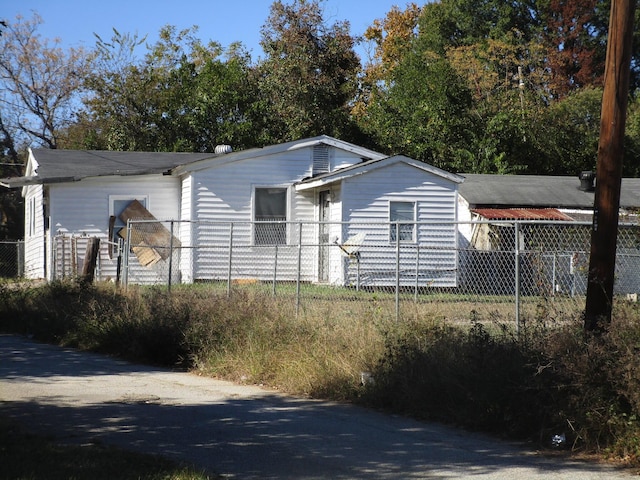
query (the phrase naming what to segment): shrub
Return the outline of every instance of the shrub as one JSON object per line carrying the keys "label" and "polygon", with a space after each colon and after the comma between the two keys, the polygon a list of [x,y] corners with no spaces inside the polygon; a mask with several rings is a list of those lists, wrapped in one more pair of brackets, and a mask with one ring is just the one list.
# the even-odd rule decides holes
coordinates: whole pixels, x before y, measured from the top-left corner
{"label": "shrub", "polygon": [[[70,281],[18,288],[10,284],[0,284],[0,331],[34,335],[38,339],[119,355],[128,359],[173,367],[196,368],[203,373],[241,382],[264,384],[295,394],[359,402],[425,419],[436,420],[516,438],[528,438],[547,445],[553,434],[564,433],[572,448],[612,455],[640,465],[640,312],[637,305],[617,303],[611,325],[599,336],[585,334],[580,317],[568,319],[546,307],[537,317],[524,322],[518,335],[496,314],[483,324],[477,316],[468,323],[453,325],[440,318],[415,315],[409,320],[396,322],[379,311],[373,294],[370,302],[349,302],[342,311],[335,303],[318,303],[296,314],[290,299],[250,290],[234,291],[229,298],[225,292],[196,285],[174,288],[170,293],[158,288],[131,288],[124,292],[109,284],[91,285]],[[371,371],[374,381],[364,387],[360,385],[361,371]]]}

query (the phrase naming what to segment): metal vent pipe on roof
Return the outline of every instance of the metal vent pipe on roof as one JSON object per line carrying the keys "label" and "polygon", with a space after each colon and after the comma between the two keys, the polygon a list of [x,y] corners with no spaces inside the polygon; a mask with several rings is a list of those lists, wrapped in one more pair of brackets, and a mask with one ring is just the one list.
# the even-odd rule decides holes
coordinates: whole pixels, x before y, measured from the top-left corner
{"label": "metal vent pipe on roof", "polygon": [[229,145],[217,145],[215,148],[214,153],[217,154],[227,154],[232,152],[233,151],[231,146]]}
{"label": "metal vent pipe on roof", "polygon": [[579,190],[584,191],[594,191],[595,187],[594,182],[596,177],[595,172],[591,171],[583,171],[579,174],[580,184]]}

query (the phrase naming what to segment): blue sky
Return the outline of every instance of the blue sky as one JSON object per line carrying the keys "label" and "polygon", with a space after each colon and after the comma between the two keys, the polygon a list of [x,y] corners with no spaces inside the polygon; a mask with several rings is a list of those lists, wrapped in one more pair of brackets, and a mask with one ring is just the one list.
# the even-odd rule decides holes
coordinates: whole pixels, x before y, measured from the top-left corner
{"label": "blue sky", "polygon": [[[148,40],[152,42],[157,38],[157,33],[162,26],[170,24],[180,29],[198,25],[198,36],[202,41],[216,40],[226,47],[234,41],[240,41],[250,50],[254,60],[263,55],[259,44],[261,27],[267,19],[272,0],[106,0],[100,1],[82,0],[0,0],[0,17],[13,22],[17,13],[29,19],[35,10],[44,20],[38,31],[43,38],[60,38],[65,46],[79,46],[92,47],[95,42],[94,31],[105,40],[111,38],[113,26],[122,33],[138,33],[140,37],[148,33]],[[330,24],[336,21],[347,20],[351,23],[351,35],[361,35],[376,18],[383,18],[393,5],[405,8],[408,0],[327,0],[323,3],[325,20]],[[357,49],[362,58],[365,50]],[[415,2],[423,5],[421,0]]]}

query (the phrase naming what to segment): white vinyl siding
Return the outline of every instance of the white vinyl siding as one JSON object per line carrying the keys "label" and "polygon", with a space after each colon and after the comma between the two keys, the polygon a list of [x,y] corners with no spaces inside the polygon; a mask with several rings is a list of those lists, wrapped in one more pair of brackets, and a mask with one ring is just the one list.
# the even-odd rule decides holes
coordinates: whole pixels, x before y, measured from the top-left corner
{"label": "white vinyl siding", "polygon": [[[147,203],[146,208],[159,220],[178,219],[180,205],[179,182],[175,177],[156,175],[144,175],[132,177],[100,177],[67,184],[55,184],[50,186],[50,199],[51,237],[61,234],[83,237],[99,237],[104,244],[108,241],[109,225],[109,218],[112,213],[111,204],[113,199],[145,199]],[[157,283],[165,281],[159,267],[154,269],[140,266],[137,262],[135,256],[131,256],[130,271],[130,281],[134,283]],[[116,258],[109,258],[107,245],[103,245],[100,250],[99,265],[101,278],[115,278],[117,266]]]}
{"label": "white vinyl siding", "polygon": [[[311,176],[313,168],[313,147],[309,147],[258,158],[252,158],[192,172],[193,216],[203,222],[197,224],[193,240],[196,245],[212,245],[211,249],[193,250],[194,280],[226,279],[229,266],[227,253],[230,233],[238,249],[232,261],[237,265],[236,272],[252,271],[255,278],[271,280],[273,267],[265,262],[256,262],[255,258],[275,258],[275,245],[256,245],[252,223],[254,219],[253,201],[255,189],[266,187],[284,188]],[[300,239],[299,222],[314,222],[316,218],[315,198],[312,192],[298,192],[288,187],[287,204],[286,245],[278,245],[278,271],[292,280],[297,278],[297,262],[298,254],[295,247]],[[330,157],[333,169],[337,161],[342,167],[361,162],[361,158],[349,152],[340,152],[331,147]],[[302,281],[315,281],[317,272],[317,262],[305,257],[305,265],[300,275]],[[317,228],[308,225],[302,232],[302,242],[308,244],[317,243]],[[233,222],[233,232],[229,231]]]}
{"label": "white vinyl siding", "polygon": [[25,269],[24,274],[26,278],[33,279],[46,278],[45,265],[45,251],[47,243],[45,233],[45,228],[43,198],[44,188],[40,185],[26,187],[25,192],[25,223],[27,228],[25,230]]}
{"label": "white vinyl siding", "polygon": [[[377,266],[379,277],[375,279],[380,284],[392,284],[395,280],[395,245],[390,244],[389,209],[392,202],[415,203],[415,220],[417,224],[411,242],[415,242],[415,252],[406,255],[400,259],[400,270],[408,274],[400,280],[403,284],[414,285],[416,280],[414,271],[419,270],[421,285],[438,286],[455,286],[457,281],[457,235],[455,226],[457,197],[457,183],[403,163],[397,163],[370,172],[365,175],[353,176],[343,182],[342,203],[345,219],[351,223],[343,239],[359,234],[365,234],[365,241],[360,251],[362,266],[366,261]],[[389,245],[389,248],[369,248],[370,244]],[[405,245],[404,252],[411,252]],[[420,258],[416,268],[416,257]]]}

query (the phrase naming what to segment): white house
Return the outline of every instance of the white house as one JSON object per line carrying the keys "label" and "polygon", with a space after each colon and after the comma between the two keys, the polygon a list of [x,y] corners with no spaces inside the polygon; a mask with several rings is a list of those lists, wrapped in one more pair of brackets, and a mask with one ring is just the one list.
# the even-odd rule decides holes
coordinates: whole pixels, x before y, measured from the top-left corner
{"label": "white house", "polygon": [[[182,283],[220,278],[228,269],[228,258],[202,246],[228,245],[231,227],[234,244],[244,246],[246,255],[234,261],[246,263],[244,270],[253,269],[253,277],[262,279],[271,273],[261,272],[256,256],[279,256],[284,272],[294,267],[293,246],[303,243],[314,247],[305,251],[305,269],[294,273],[309,282],[344,284],[353,282],[340,246],[351,238],[361,238],[360,255],[372,265],[385,265],[385,259],[395,252],[394,245],[441,245],[443,254],[436,264],[425,258],[418,265],[426,281],[434,282],[427,271],[440,270],[455,272],[457,261],[456,246],[457,236],[452,223],[457,219],[458,186],[464,178],[403,156],[388,156],[325,135],[266,147],[234,152],[222,147],[214,154],[93,151],[35,149],[30,152],[24,177],[1,180],[2,185],[21,189],[25,200],[25,275],[29,278],[54,278],[60,261],[73,254],[73,243],[56,243],[62,238],[100,237],[103,241],[99,262],[101,277],[116,277],[118,266],[107,243],[121,235],[127,219],[154,217],[159,220],[176,220],[171,242],[182,251],[175,265]],[[156,273],[142,257],[144,249],[138,249],[138,261],[128,266],[138,272],[136,282],[154,282]],[[419,231],[415,222],[426,221],[452,222],[449,226]],[[440,272],[437,276],[442,285],[455,285],[455,274],[444,275]],[[378,282],[384,282],[385,272],[381,271]]]}

